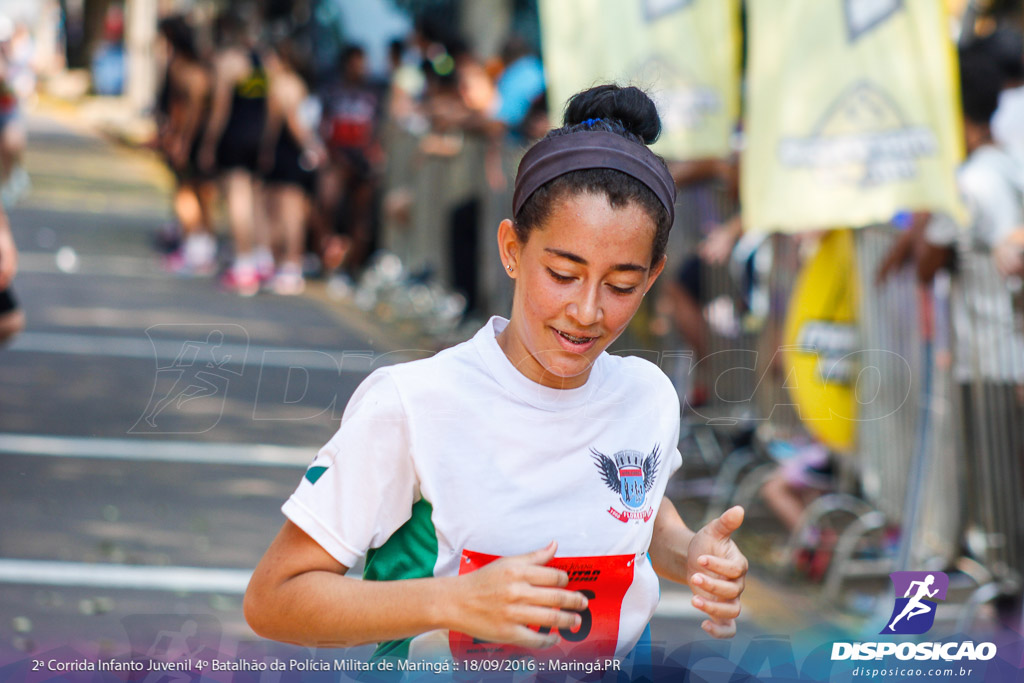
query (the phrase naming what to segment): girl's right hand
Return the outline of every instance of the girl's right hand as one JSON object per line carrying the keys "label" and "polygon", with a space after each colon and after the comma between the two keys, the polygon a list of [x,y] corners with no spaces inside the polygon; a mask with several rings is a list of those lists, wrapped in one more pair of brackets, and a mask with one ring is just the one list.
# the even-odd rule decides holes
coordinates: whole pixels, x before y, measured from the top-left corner
{"label": "girl's right hand", "polygon": [[[568,584],[568,575],[562,570],[545,566],[555,555],[557,544],[553,541],[546,547],[530,553],[499,559],[482,568],[459,577],[453,606],[456,610],[452,620],[454,629],[490,642],[504,643],[539,649],[551,647],[559,641],[558,629],[576,629],[582,621],[579,612],[587,607],[587,599],[583,594],[563,588]],[[551,627],[546,635],[533,630],[529,626]]]}

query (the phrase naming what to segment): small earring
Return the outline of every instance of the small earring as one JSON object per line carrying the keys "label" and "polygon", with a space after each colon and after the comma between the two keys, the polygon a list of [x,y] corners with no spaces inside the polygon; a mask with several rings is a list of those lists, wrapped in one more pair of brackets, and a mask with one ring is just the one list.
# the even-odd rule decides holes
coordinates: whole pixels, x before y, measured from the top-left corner
{"label": "small earring", "polygon": [[510,274],[512,271],[512,267],[509,263],[508,265],[507,263],[506,268]]}

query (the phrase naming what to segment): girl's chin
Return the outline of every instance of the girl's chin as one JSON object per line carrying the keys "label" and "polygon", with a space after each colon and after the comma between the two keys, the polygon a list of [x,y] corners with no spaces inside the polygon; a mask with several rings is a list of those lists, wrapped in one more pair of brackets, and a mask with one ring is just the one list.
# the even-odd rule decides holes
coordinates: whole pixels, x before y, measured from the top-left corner
{"label": "girl's chin", "polygon": [[[548,376],[557,382],[582,385],[586,380],[593,365],[589,358],[580,357],[572,362],[566,363],[560,363],[545,367],[545,371]],[[575,384],[572,380],[576,380]]]}

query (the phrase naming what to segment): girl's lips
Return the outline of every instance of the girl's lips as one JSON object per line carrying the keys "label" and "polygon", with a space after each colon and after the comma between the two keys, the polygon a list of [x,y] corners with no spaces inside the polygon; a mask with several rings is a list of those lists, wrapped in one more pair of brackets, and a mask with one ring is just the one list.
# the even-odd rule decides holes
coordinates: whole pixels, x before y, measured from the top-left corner
{"label": "girl's lips", "polygon": [[[581,336],[570,335],[554,328],[552,328],[562,348],[571,353],[583,353],[592,348],[599,337]],[[586,339],[586,341],[579,343],[573,339]]]}

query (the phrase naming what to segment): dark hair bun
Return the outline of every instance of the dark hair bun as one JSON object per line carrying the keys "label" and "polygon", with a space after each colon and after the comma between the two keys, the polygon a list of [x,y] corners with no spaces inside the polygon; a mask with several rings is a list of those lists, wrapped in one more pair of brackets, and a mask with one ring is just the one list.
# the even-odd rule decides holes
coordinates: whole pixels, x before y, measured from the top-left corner
{"label": "dark hair bun", "polygon": [[625,130],[637,136],[646,144],[651,144],[659,137],[661,130],[661,123],[655,104],[646,93],[634,86],[622,87],[612,84],[606,84],[593,87],[578,93],[571,98],[566,107],[563,123],[567,126],[579,124],[589,119],[615,120],[621,123]]}

